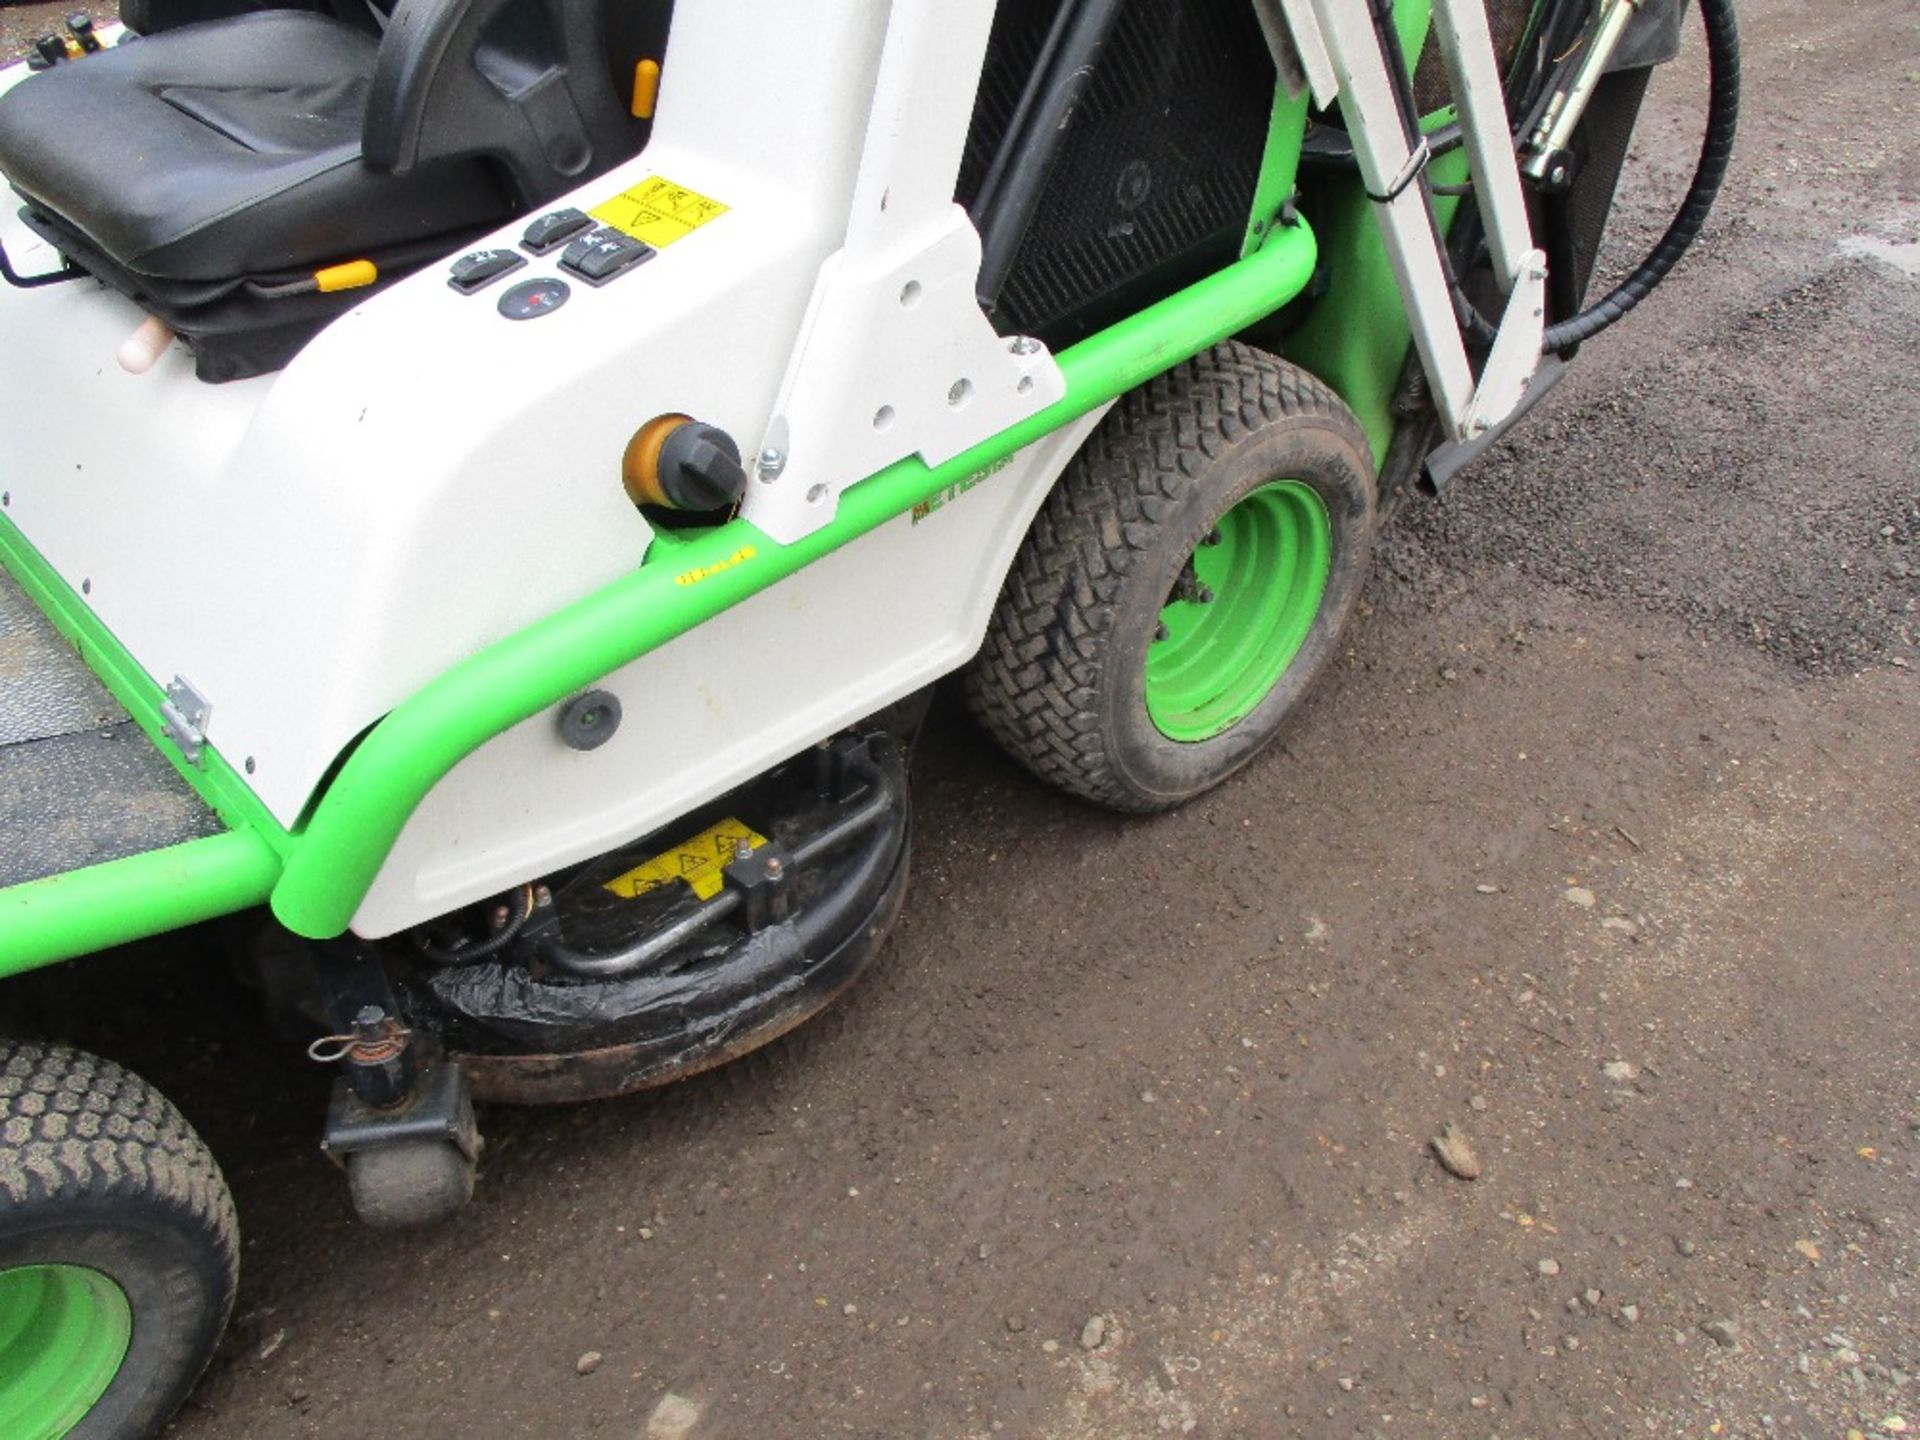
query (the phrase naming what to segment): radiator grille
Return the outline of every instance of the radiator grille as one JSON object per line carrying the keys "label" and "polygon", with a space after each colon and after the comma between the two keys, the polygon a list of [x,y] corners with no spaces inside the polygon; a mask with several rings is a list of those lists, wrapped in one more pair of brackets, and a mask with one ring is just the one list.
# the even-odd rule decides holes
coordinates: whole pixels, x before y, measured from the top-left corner
{"label": "radiator grille", "polygon": [[[1061,345],[1155,300],[1234,258],[1252,205],[1274,88],[1274,70],[1252,5],[1242,0],[1127,0],[1077,111],[1002,293],[994,322],[1003,333],[1032,333]],[[1005,131],[1061,0],[1000,4],[963,163],[959,199],[970,205]]]}

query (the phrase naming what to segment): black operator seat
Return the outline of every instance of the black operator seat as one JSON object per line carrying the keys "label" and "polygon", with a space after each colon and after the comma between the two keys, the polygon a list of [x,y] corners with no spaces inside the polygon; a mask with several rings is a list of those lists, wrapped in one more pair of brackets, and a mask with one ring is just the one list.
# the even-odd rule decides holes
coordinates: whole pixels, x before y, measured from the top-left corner
{"label": "black operator seat", "polygon": [[300,10],[261,10],[166,30],[26,78],[0,98],[0,168],[26,203],[24,219],[82,268],[146,306],[194,345],[203,379],[230,379],[279,367],[316,331],[366,292],[318,293],[301,284],[319,268],[365,258],[389,281],[635,154],[646,134],[615,82],[596,0],[398,0],[382,36],[331,16]]}

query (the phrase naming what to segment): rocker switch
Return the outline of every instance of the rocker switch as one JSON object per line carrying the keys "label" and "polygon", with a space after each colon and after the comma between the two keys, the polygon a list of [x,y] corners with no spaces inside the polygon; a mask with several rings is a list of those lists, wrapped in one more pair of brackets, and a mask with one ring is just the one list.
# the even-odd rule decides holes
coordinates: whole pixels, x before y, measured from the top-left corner
{"label": "rocker switch", "polygon": [[534,255],[543,255],[558,247],[592,224],[591,218],[580,209],[570,207],[545,214],[530,222],[522,234],[520,245]]}
{"label": "rocker switch", "polygon": [[461,256],[452,263],[448,278],[448,286],[463,294],[471,294],[527,263],[523,257],[511,249],[493,248],[471,251]]}
{"label": "rocker switch", "polygon": [[594,286],[602,285],[652,257],[656,252],[652,247],[617,230],[602,228],[569,244],[561,260],[561,268]]}

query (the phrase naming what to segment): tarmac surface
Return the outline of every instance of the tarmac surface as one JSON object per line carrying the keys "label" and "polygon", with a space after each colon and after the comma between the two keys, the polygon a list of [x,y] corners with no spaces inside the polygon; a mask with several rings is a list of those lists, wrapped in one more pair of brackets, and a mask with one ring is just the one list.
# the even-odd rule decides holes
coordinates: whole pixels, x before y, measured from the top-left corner
{"label": "tarmac surface", "polygon": [[[8,987],[13,1016],[133,1063],[177,1100],[222,1158],[247,1234],[241,1301],[228,1342],[171,1433],[188,1440],[365,1434],[638,1437],[1198,1437],[1891,1436],[1920,1433],[1920,826],[1920,14],[1909,0],[1748,0],[1746,109],[1734,174],[1700,246],[1642,310],[1594,343],[1544,409],[1438,502],[1410,506],[1386,535],[1346,653],[1275,749],[1228,786],[1167,818],[1122,820],[1059,799],[998,756],[943,700],[917,769],[918,845],[906,915],[869,978],[830,1014],[758,1057],[665,1091],[571,1110],[493,1111],[476,1202],[441,1229],[392,1237],[356,1225],[338,1175],[314,1148],[326,1083],[262,1028],[203,937],[94,959]],[[1657,80],[1613,236],[1614,259],[1646,249],[1690,168],[1700,72],[1697,42]],[[1479,1179],[1446,1174],[1428,1143],[1452,1123],[1474,1150]],[[45,24],[41,7],[0,14],[9,43]]]}

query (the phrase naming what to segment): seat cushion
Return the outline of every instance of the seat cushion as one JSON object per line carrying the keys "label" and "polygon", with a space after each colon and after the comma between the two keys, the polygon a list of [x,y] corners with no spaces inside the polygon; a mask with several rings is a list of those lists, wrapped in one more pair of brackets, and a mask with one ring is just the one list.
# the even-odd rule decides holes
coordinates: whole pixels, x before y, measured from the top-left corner
{"label": "seat cushion", "polygon": [[332,15],[376,36],[384,27],[385,14],[391,7],[388,0],[119,0],[120,21],[137,34],[150,35],[204,21],[272,9],[303,10]]}
{"label": "seat cushion", "polygon": [[296,271],[415,245],[429,237],[467,233],[507,217],[511,204],[483,161],[469,160],[428,167],[402,178],[374,170],[361,157],[360,137],[377,40],[340,20],[300,11],[268,11],[170,30],[28,78],[0,97],[0,169],[27,200],[88,240],[97,252],[135,276],[172,281],[216,282]]}

